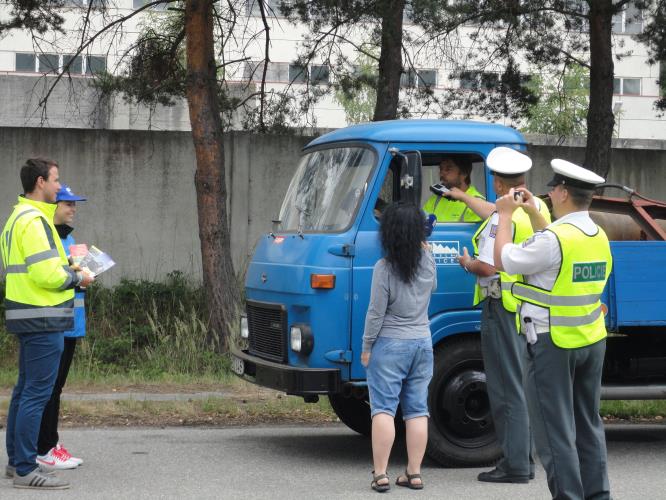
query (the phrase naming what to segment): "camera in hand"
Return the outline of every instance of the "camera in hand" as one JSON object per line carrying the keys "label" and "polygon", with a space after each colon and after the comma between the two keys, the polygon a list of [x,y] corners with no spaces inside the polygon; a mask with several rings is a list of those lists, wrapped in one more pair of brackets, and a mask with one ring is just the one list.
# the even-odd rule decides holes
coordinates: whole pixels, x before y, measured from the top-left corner
{"label": "camera in hand", "polygon": [[522,202],[524,198],[524,193],[521,191],[515,191],[514,194],[514,198],[516,201],[520,201]]}
{"label": "camera in hand", "polygon": [[447,196],[445,195],[451,191],[447,188],[447,187],[442,184],[434,184],[429,187],[431,192],[439,196]]}

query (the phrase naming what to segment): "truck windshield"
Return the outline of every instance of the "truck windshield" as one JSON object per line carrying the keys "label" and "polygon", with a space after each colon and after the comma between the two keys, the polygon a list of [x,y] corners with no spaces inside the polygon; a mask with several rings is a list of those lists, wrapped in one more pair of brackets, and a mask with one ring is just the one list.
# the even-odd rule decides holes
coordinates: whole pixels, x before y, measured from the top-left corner
{"label": "truck windshield", "polygon": [[341,231],[346,229],[351,223],[357,207],[362,199],[368,178],[376,161],[376,154],[371,149],[360,147],[340,147],[315,151],[304,155],[288,189],[280,211],[281,231]]}

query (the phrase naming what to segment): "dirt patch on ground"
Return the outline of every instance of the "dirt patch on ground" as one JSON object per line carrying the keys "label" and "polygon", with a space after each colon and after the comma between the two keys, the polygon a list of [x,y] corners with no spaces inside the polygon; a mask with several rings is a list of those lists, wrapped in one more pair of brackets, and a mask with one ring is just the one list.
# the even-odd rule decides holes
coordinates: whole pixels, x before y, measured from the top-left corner
{"label": "dirt patch on ground", "polygon": [[[128,399],[106,400],[62,400],[61,406],[60,426],[65,427],[142,426],[158,427],[163,426],[240,426],[274,424],[296,424],[325,425],[339,422],[331,408],[326,397],[322,397],[318,403],[304,403],[304,399],[265,389],[259,388],[255,390],[245,391],[233,390],[225,391],[225,397],[212,397],[162,401]],[[5,420],[8,402],[6,399],[0,406],[0,426]],[[178,391],[178,393],[192,393],[192,388],[188,391]],[[177,393],[176,391],[164,391],[170,393]],[[207,392],[200,388],[200,392]]]}

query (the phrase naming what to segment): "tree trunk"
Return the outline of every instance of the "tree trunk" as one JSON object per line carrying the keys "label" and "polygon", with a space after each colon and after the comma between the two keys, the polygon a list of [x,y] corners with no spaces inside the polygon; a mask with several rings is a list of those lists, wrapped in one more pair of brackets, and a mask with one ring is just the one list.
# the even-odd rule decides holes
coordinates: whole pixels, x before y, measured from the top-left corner
{"label": "tree trunk", "polygon": [[591,0],[590,5],[589,17],[590,33],[590,99],[587,117],[587,139],[584,165],[591,170],[606,178],[610,169],[611,161],[611,143],[614,126],[614,118],[612,106],[614,69],[611,40],[613,8],[612,0]]}
{"label": "tree trunk", "polygon": [[185,0],[185,20],[187,63],[187,73],[186,90],[197,166],[195,178],[198,212],[198,221],[202,261],[203,281],[210,317],[210,331],[209,340],[223,350],[227,347],[229,326],[235,323],[239,295],[231,257],[229,231],[227,215],[223,134],[222,125],[218,104],[213,32],[213,0]]}
{"label": "tree trunk", "polygon": [[377,98],[373,121],[396,119],[399,99],[400,81],[402,70],[402,48],[403,14],[405,6],[405,0],[387,0],[383,2],[384,8],[382,19],[381,50],[378,71]]}

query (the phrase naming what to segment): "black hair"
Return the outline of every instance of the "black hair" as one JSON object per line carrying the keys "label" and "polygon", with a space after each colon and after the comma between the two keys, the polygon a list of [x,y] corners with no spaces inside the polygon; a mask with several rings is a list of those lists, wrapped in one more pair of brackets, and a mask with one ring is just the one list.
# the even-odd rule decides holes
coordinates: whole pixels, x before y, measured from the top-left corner
{"label": "black hair", "polygon": [[578,208],[582,210],[587,210],[591,204],[593,198],[594,192],[593,190],[576,187],[568,185],[569,186],[564,186],[568,193],[571,198],[572,203]]}
{"label": "black hair", "polygon": [[420,262],[423,249],[422,244],[426,239],[425,216],[422,210],[413,204],[402,203],[398,202],[390,205],[383,212],[380,224],[380,238],[386,261],[390,269],[405,283],[409,283],[414,279]]}
{"label": "black hair", "polygon": [[53,166],[58,167],[58,164],[53,160],[39,157],[41,158],[29,158],[21,169],[20,173],[20,177],[24,193],[32,193],[34,190],[38,179],[41,177],[48,181],[49,172]]}

